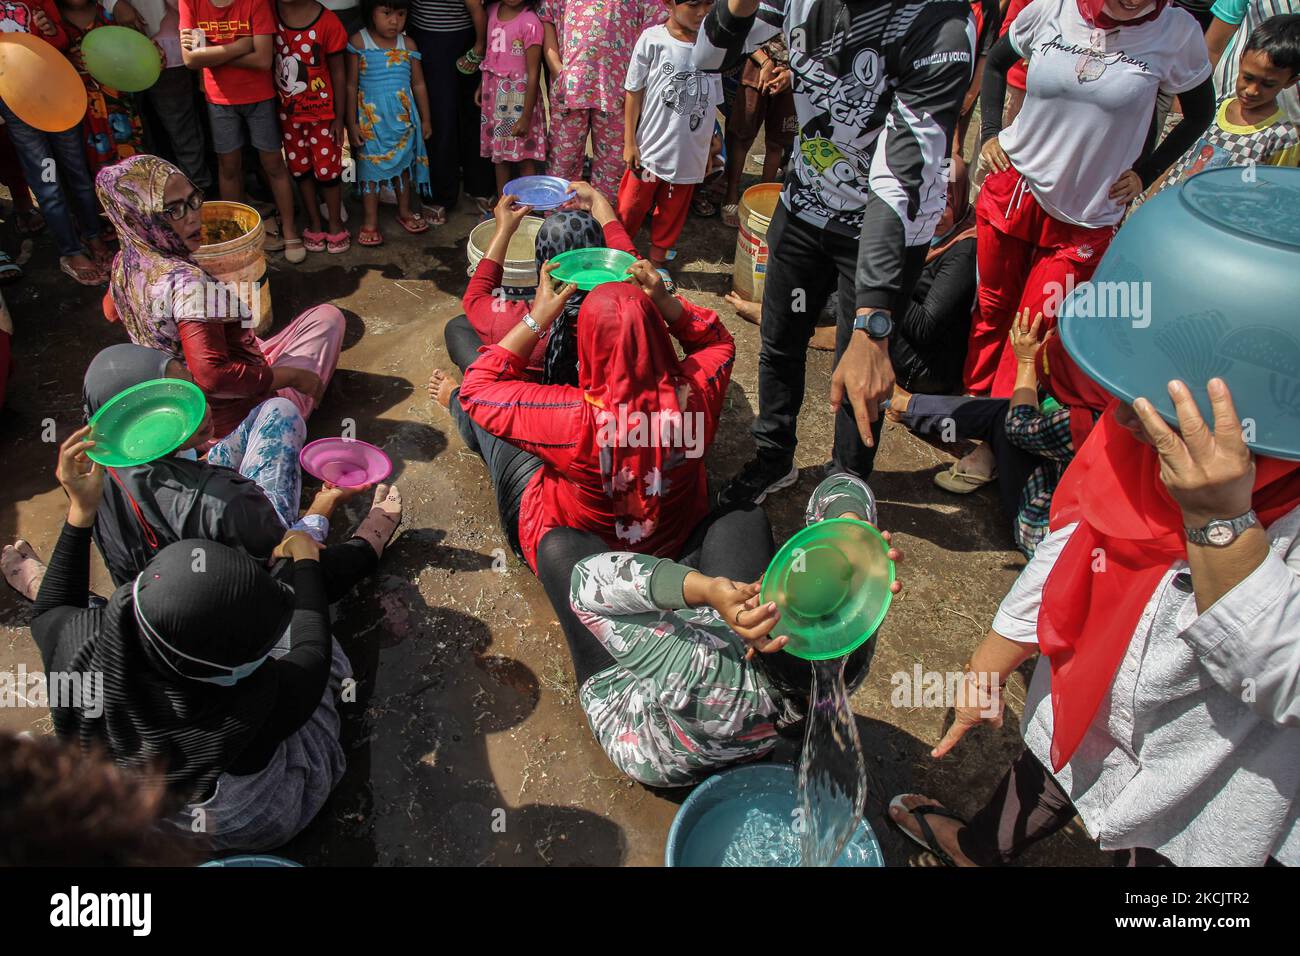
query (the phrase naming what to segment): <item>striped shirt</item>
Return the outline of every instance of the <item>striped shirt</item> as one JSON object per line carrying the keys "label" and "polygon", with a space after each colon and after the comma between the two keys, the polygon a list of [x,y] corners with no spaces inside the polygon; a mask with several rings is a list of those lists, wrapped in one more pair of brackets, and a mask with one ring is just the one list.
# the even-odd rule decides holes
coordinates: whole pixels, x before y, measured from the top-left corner
{"label": "striped shirt", "polygon": [[417,29],[433,32],[456,32],[472,28],[473,22],[463,0],[413,0],[410,6],[408,21],[409,25]]}
{"label": "striped shirt", "polygon": [[[1267,19],[1281,14],[1300,13],[1300,0],[1217,0],[1212,9],[1213,16],[1229,24],[1239,24],[1239,28],[1229,43],[1213,74],[1216,98],[1234,93],[1241,56],[1251,33]],[[1279,93],[1278,103],[1292,123],[1300,124],[1300,92],[1293,86]]]}

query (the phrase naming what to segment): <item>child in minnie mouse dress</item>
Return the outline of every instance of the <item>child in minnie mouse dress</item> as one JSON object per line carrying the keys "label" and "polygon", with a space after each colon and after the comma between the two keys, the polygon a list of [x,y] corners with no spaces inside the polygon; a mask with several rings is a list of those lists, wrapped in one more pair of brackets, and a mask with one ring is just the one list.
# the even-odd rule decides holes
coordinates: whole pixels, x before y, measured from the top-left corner
{"label": "child in minnie mouse dress", "polygon": [[[280,120],[287,165],[299,186],[309,223],[302,236],[307,252],[343,253],[350,248],[350,236],[341,219],[341,185],[344,112],[336,106],[336,95],[344,91],[344,52],[348,36],[337,15],[314,0],[279,0],[277,7],[277,34],[274,41],[274,76],[280,100]],[[326,206],[329,227],[323,230],[317,193],[318,188]]]}

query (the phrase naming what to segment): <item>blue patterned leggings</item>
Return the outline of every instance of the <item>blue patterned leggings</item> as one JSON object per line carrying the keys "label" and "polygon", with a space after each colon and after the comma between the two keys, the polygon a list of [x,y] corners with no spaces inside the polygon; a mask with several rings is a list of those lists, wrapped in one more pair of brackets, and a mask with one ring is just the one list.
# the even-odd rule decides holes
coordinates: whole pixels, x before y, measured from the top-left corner
{"label": "blue patterned leggings", "polygon": [[257,484],[271,503],[285,527],[306,531],[319,541],[324,541],[329,529],[328,519],[311,514],[298,520],[301,490],[300,452],[306,438],[306,426],[301,414],[293,403],[284,398],[274,397],[256,406],[236,429],[212,447],[208,453],[208,463],[230,468]]}

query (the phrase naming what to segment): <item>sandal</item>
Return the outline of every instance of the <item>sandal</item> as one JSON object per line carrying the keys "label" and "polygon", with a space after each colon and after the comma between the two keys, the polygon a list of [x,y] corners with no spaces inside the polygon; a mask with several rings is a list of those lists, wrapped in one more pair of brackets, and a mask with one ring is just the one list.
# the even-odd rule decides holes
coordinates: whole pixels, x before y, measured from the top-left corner
{"label": "sandal", "polygon": [[350,248],[351,242],[350,234],[345,228],[338,233],[325,235],[326,246],[328,254],[339,254],[347,252]]}
{"label": "sandal", "polygon": [[43,215],[38,209],[32,208],[17,214],[17,226],[20,234],[27,236],[36,235],[45,229],[45,221]]}
{"label": "sandal", "polygon": [[299,264],[306,260],[307,252],[302,238],[295,238],[293,239],[285,239],[283,249],[284,256],[287,261],[292,264]]}
{"label": "sandal", "polygon": [[7,253],[0,251],[0,284],[5,285],[13,283],[23,278],[24,273],[21,267],[17,265]]}
{"label": "sandal", "polygon": [[940,472],[934,476],[934,483],[940,488],[953,494],[969,494],[990,483],[996,481],[997,477],[996,469],[992,474],[985,476],[977,475],[958,469],[958,463],[954,462],[946,471]]}
{"label": "sandal", "polygon": [[396,220],[401,227],[410,234],[420,234],[426,232],[429,228],[429,222],[418,212],[412,212],[409,217],[403,218],[400,214],[396,216]]}
{"label": "sandal", "polygon": [[307,252],[312,252],[316,253],[325,251],[327,242],[327,236],[325,232],[321,231],[304,230],[302,234],[302,242]]}
{"label": "sandal", "polygon": [[724,225],[733,228],[739,227],[738,210],[738,203],[724,203],[721,208],[721,219]]}
{"label": "sandal", "polygon": [[445,207],[438,205],[423,205],[423,211],[426,215],[425,218],[431,225],[436,226],[445,225],[447,220],[446,211]]}
{"label": "sandal", "polygon": [[471,197],[475,203],[480,212],[485,214],[489,214],[493,213],[496,202],[495,197]]}
{"label": "sandal", "polygon": [[376,228],[362,228],[359,232],[357,238],[358,243],[363,246],[370,247],[381,246],[384,242],[384,238],[381,232]]}
{"label": "sandal", "polygon": [[936,857],[946,866],[953,867],[957,865],[950,855],[940,847],[932,829],[925,817],[930,815],[939,816],[956,821],[965,826],[969,826],[969,822],[957,814],[943,807],[935,805],[919,805],[909,810],[901,802],[909,796],[920,796],[915,794],[899,794],[890,801],[890,809],[899,809],[913,817],[921,831],[920,837],[895,822],[895,826],[906,836]]}
{"label": "sandal", "polygon": [[85,286],[97,286],[102,285],[108,280],[100,268],[92,263],[89,267],[77,267],[72,265],[70,257],[60,256],[59,261],[61,271],[79,284]]}
{"label": "sandal", "polygon": [[713,217],[718,211],[717,207],[707,196],[697,195],[692,201],[691,206],[692,212],[696,215],[702,217]]}

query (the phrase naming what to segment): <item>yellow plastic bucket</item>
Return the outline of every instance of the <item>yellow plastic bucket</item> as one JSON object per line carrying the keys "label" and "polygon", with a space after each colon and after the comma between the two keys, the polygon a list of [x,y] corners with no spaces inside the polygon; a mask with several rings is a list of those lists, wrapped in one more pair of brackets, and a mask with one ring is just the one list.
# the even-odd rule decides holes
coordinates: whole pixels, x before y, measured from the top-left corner
{"label": "yellow plastic bucket", "polygon": [[776,208],[782,188],[781,183],[765,183],[751,187],[743,194],[738,213],[739,227],[733,269],[733,287],[741,297],[758,303],[762,298],[769,251],[766,241],[766,235]]}
{"label": "yellow plastic bucket", "polygon": [[194,261],[217,282],[208,292],[209,309],[229,315],[241,314],[252,318],[256,335],[262,336],[268,333],[272,324],[272,304],[264,250],[264,228],[260,214],[250,206],[237,202],[211,201],[204,203],[201,212],[204,244],[193,255]]}

